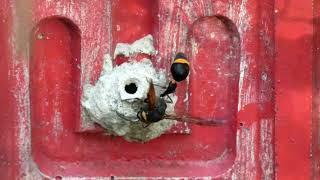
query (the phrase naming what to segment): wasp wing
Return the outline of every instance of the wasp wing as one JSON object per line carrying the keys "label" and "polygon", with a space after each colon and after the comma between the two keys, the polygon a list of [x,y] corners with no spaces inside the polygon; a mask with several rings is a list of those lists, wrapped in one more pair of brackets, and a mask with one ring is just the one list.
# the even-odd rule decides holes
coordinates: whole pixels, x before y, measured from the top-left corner
{"label": "wasp wing", "polygon": [[151,79],[151,82],[149,84],[149,89],[147,95],[147,99],[148,107],[149,111],[151,111],[155,109],[156,97],[155,89],[153,84]]}
{"label": "wasp wing", "polygon": [[206,119],[196,118],[188,116],[182,116],[170,115],[166,115],[165,114],[164,119],[175,120],[181,122],[185,122],[198,125],[205,126],[221,126],[227,123],[227,120],[223,119]]}

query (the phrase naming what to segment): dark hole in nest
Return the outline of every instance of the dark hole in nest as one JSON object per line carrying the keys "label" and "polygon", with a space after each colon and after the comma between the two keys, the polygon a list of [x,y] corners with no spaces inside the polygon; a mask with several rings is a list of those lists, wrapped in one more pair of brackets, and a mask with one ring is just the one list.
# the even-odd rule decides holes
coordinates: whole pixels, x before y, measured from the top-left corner
{"label": "dark hole in nest", "polygon": [[135,83],[131,83],[126,85],[125,86],[125,91],[130,94],[132,94],[136,93],[137,89],[137,87]]}

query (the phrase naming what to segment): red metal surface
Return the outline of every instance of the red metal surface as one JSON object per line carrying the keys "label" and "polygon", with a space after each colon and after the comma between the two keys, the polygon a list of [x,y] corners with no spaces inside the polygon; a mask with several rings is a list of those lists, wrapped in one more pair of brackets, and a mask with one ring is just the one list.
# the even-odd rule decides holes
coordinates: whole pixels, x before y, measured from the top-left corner
{"label": "red metal surface", "polygon": [[[110,176],[133,177],[209,177],[225,179],[302,179],[319,177],[319,135],[317,114],[318,110],[317,62],[319,42],[317,32],[318,28],[318,2],[315,3],[313,15],[312,1],[277,1],[274,8],[274,1],[242,0],[221,1],[199,0],[191,1],[169,0],[150,1],[142,0],[130,0],[56,1],[43,0],[23,1],[3,0],[0,9],[0,46],[1,50],[0,63],[0,117],[1,121],[0,132],[0,179],[43,179],[47,177],[79,177],[96,179]],[[116,42],[130,42],[150,33],[154,36],[156,49],[160,52],[153,58],[156,67],[169,69],[172,58],[177,51],[188,52],[192,66],[189,83],[181,84],[177,94],[179,98],[177,111],[189,113],[193,115],[213,117],[222,115],[230,119],[230,124],[217,128],[193,126],[191,135],[179,134],[168,134],[144,144],[130,143],[120,138],[109,137],[95,131],[89,133],[84,131],[95,129],[92,124],[88,125],[82,122],[79,102],[84,84],[95,82],[100,74],[103,54],[107,53],[112,54]],[[275,102],[273,97],[274,69],[276,76],[275,83],[276,95]],[[274,41],[277,53],[274,66]],[[312,65],[314,65],[314,81],[312,81]],[[274,123],[274,106],[276,111],[276,119]],[[241,40],[237,43],[237,33]],[[189,101],[183,101],[187,95]],[[276,24],[272,23],[275,16]]]}
{"label": "red metal surface", "polygon": [[319,1],[301,1],[297,0],[285,1],[277,1],[275,9],[276,25],[276,48],[277,52],[276,61],[276,86],[276,111],[275,130],[276,138],[275,144],[277,168],[276,169],[276,177],[279,179],[319,179],[319,148],[319,67]]}
{"label": "red metal surface", "polygon": [[[117,43],[132,43],[138,39],[147,35],[153,33],[153,16],[154,18],[153,10],[154,2],[147,0],[131,1],[133,0],[119,0],[112,2],[112,11],[111,15],[112,19],[112,27],[111,31],[112,37],[112,50],[114,50]],[[122,56],[118,56],[115,60],[115,64],[121,64],[129,59]],[[138,60],[142,58],[151,58],[150,56],[141,54],[139,54],[134,58]]]}
{"label": "red metal surface", "polygon": [[313,34],[313,63],[312,61],[313,68],[312,66],[313,74],[313,94],[312,121],[312,149],[311,156],[313,161],[312,164],[312,173],[313,178],[318,179],[320,178],[320,123],[319,113],[320,109],[320,60],[319,62],[320,56],[320,17],[320,2],[316,0],[313,4],[313,22],[314,24],[313,29],[314,27]]}
{"label": "red metal surface", "polygon": [[[15,170],[19,169],[17,156],[18,152],[17,147],[15,143],[16,141],[14,137],[16,133],[14,132],[17,130],[15,121],[18,117],[15,115],[16,111],[14,108],[5,108],[1,108],[0,118],[2,123],[1,122],[0,131],[1,131],[0,136],[1,143],[0,150],[0,166],[1,178],[8,179],[13,176],[18,172]],[[2,42],[0,46],[1,50],[0,62],[1,66],[0,75],[1,73],[0,81],[2,85],[0,86],[8,88],[0,88],[0,101],[3,107],[5,101],[7,102],[5,106],[12,107],[18,102],[14,101],[13,93],[9,90],[14,87],[13,81],[9,82],[9,68],[12,51],[8,37],[10,36],[12,28],[11,27],[12,18],[10,15],[10,10],[8,7],[8,2],[5,1],[5,6],[0,7],[0,15],[1,19],[0,24],[0,39],[3,43]]]}

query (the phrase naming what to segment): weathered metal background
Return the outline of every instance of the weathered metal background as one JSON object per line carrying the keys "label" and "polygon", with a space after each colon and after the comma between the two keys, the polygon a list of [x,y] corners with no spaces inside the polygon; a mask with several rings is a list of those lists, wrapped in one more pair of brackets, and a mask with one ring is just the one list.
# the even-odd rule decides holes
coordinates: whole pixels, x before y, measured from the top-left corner
{"label": "weathered metal background", "polygon": [[[317,72],[318,66],[314,66],[314,81],[312,81],[312,64],[318,64],[318,33],[312,34],[319,30],[318,13],[319,2],[315,1],[313,10],[312,1],[286,0],[273,1],[243,0],[88,0],[81,1],[65,0],[30,0],[26,1],[2,0],[0,11],[0,84],[0,123],[0,179],[43,179],[47,178],[108,179],[112,176],[128,178],[157,177],[194,177],[228,179],[304,179],[308,177],[319,178],[319,137]],[[129,143],[120,138],[106,136],[94,125],[82,118],[80,103],[80,99],[84,84],[95,82],[100,74],[103,54],[112,53],[117,42],[131,42],[148,34],[153,34],[158,54],[152,57],[155,67],[168,69],[175,53],[179,51],[187,52],[190,57],[192,69],[189,81],[183,84],[177,94],[179,98],[177,112],[200,116],[229,115],[231,124],[217,128],[183,125],[175,128],[182,134],[167,134],[145,144]],[[127,59],[117,58],[114,64],[120,64]],[[189,127],[192,134],[183,134]]]}

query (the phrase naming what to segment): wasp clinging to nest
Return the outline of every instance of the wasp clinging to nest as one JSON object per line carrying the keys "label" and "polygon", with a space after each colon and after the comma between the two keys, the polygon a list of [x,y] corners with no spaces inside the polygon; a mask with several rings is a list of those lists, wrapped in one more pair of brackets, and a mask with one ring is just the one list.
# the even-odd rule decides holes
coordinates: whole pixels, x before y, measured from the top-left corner
{"label": "wasp clinging to nest", "polygon": [[146,103],[137,114],[137,118],[146,125],[144,126],[147,127],[151,124],[159,121],[165,119],[191,123],[200,125],[213,126],[218,126],[224,123],[223,119],[219,121],[217,120],[210,120],[193,118],[188,116],[182,116],[168,115],[165,113],[167,108],[167,103],[163,97],[157,97],[155,91],[152,81],[149,84],[149,90],[147,95],[147,99],[145,101]]}
{"label": "wasp clinging to nest", "polygon": [[[164,119],[191,123],[200,125],[211,126],[218,126],[225,123],[225,120],[209,119],[211,120],[193,118],[185,115],[181,116],[171,115],[166,114],[167,103],[173,103],[171,99],[168,95],[174,93],[177,87],[177,82],[181,82],[187,78],[189,74],[189,63],[185,54],[181,53],[177,53],[171,66],[171,74],[174,79],[170,81],[168,86],[164,92],[159,95],[161,96],[156,96],[156,92],[152,80],[149,81],[149,89],[147,95],[147,99],[145,99],[142,108],[138,111],[137,116],[138,120],[144,123],[146,125],[143,127],[148,127],[150,124],[158,122]],[[171,101],[171,102],[167,102],[164,98],[166,95]]]}
{"label": "wasp clinging to nest", "polygon": [[149,84],[149,89],[148,91],[147,98],[145,101],[146,103],[137,114],[137,118],[142,122],[146,124],[147,126],[151,124],[152,123],[162,120],[165,115],[165,110],[166,112],[167,106],[166,101],[162,98],[156,97],[155,89],[153,84],[152,81]]}

